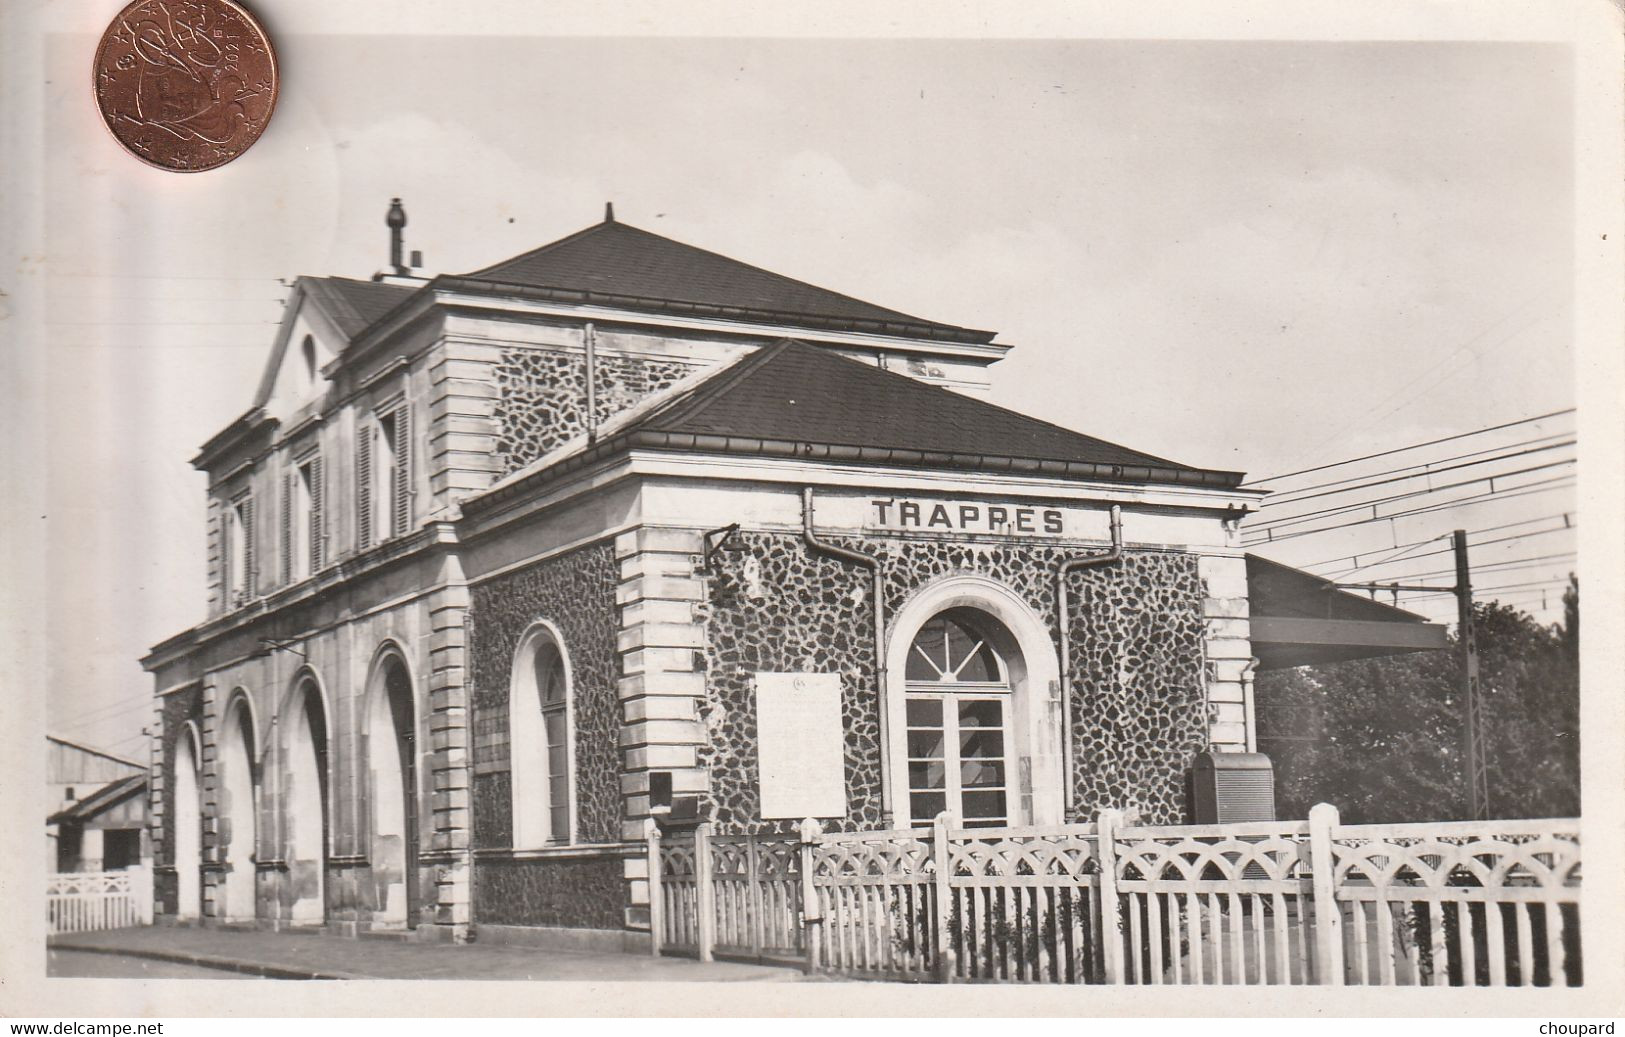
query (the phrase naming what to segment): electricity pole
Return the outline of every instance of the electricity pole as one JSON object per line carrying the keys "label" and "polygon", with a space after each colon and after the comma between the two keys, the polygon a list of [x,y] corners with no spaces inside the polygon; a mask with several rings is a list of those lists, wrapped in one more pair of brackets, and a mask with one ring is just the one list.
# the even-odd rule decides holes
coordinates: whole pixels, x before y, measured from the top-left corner
{"label": "electricity pole", "polygon": [[1458,641],[1462,655],[1461,677],[1465,711],[1466,774],[1469,785],[1469,802],[1473,818],[1479,820],[1487,819],[1489,812],[1489,798],[1478,653],[1475,633],[1466,530],[1457,529],[1453,534],[1456,581],[1455,591],[1458,602]]}
{"label": "electricity pole", "polygon": [[1393,583],[1336,584],[1340,589],[1394,592],[1427,592],[1448,590],[1456,596],[1458,607],[1458,642],[1461,653],[1461,690],[1464,712],[1465,772],[1470,810],[1474,819],[1483,820],[1489,816],[1489,800],[1486,747],[1484,740],[1483,709],[1479,676],[1479,660],[1475,634],[1466,530],[1453,531],[1456,584],[1451,588]]}

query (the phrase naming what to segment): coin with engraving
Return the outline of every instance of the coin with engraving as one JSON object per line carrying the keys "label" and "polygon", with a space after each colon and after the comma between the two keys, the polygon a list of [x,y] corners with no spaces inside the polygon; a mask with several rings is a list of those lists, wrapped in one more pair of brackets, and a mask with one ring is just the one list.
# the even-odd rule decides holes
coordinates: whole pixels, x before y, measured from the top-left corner
{"label": "coin with engraving", "polygon": [[95,57],[93,91],[104,122],[121,145],[142,161],[170,171],[193,172],[216,168],[238,157],[260,137],[272,115],[279,87],[275,55],[264,30],[244,8],[228,0],[135,0],[115,17],[102,38]]}

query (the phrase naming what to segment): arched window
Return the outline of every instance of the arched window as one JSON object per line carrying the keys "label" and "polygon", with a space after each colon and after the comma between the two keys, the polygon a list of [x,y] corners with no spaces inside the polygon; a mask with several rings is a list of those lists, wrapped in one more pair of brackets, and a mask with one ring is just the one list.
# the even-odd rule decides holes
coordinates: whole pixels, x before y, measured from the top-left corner
{"label": "arched window", "polygon": [[315,344],[312,336],[306,335],[303,340],[301,350],[304,366],[305,382],[307,389],[316,383],[317,369],[317,356]]}
{"label": "arched window", "polygon": [[997,645],[1014,643],[1012,635],[994,617],[973,608],[961,607],[946,610],[924,623],[911,643],[905,672],[908,773],[908,812],[912,824],[925,825],[946,808],[962,819],[966,827],[991,827],[1013,823],[1010,772],[1013,697],[1010,670]]}
{"label": "arched window", "polygon": [[570,667],[564,645],[550,624],[538,623],[522,639],[516,655],[509,702],[509,745],[513,808],[513,847],[525,849],[572,842],[574,834],[573,756],[572,743],[573,724]]}

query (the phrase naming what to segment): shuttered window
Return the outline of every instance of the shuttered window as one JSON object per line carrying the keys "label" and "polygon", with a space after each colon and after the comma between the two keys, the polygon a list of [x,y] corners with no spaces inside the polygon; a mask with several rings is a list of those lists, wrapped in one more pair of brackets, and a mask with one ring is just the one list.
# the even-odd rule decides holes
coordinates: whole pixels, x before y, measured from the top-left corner
{"label": "shuttered window", "polygon": [[254,501],[252,496],[247,496],[241,501],[240,508],[242,517],[244,548],[244,590],[247,597],[252,598],[257,594],[258,565],[255,533],[254,510]]}
{"label": "shuttered window", "polygon": [[410,411],[407,403],[400,402],[376,412],[374,418],[359,427],[357,446],[356,497],[358,526],[358,547],[363,550],[389,538],[405,534],[411,527],[412,472],[411,463],[412,445]]}
{"label": "shuttered window", "polygon": [[283,491],[280,528],[281,581],[285,585],[294,581],[296,572],[294,531],[296,523],[298,484],[297,476],[290,471],[283,477]]}
{"label": "shuttered window", "polygon": [[393,409],[380,424],[389,439],[392,461],[389,477],[389,527],[391,536],[399,536],[409,531],[411,516],[411,457],[410,410],[403,404]]}
{"label": "shuttered window", "polygon": [[233,499],[224,520],[226,608],[231,609],[244,605],[254,596],[257,580],[254,529],[254,502],[251,494],[245,493]]}
{"label": "shuttered window", "polygon": [[372,483],[373,475],[372,442],[376,430],[370,425],[362,423],[357,432],[356,478],[355,485],[357,516],[357,547],[362,551],[372,546],[374,542],[373,503]]}
{"label": "shuttered window", "polygon": [[326,565],[326,533],[324,463],[320,456],[316,456],[303,466],[304,481],[309,502],[309,521],[308,525],[310,573],[319,572]]}

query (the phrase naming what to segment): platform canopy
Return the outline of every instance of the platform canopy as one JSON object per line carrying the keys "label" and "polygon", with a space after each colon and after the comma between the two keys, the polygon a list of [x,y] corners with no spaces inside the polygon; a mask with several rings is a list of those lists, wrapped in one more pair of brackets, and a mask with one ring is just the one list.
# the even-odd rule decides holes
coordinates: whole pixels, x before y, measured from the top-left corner
{"label": "platform canopy", "polygon": [[1249,553],[1246,557],[1253,650],[1262,672],[1307,665],[1448,648],[1445,625],[1428,622],[1425,617],[1338,588],[1329,580]]}

